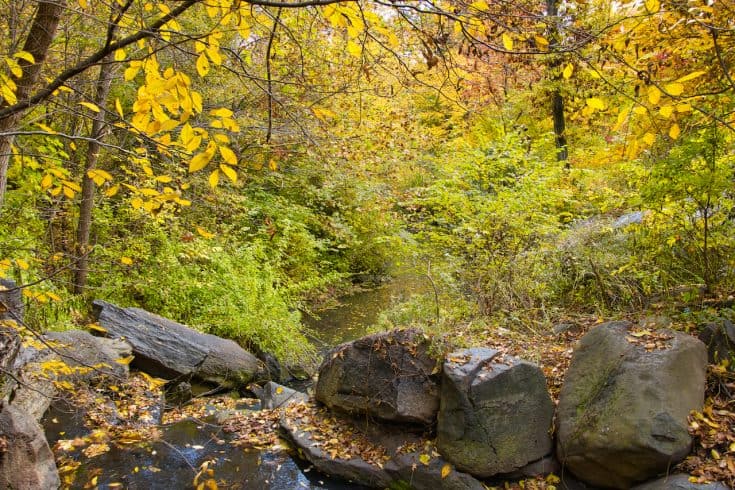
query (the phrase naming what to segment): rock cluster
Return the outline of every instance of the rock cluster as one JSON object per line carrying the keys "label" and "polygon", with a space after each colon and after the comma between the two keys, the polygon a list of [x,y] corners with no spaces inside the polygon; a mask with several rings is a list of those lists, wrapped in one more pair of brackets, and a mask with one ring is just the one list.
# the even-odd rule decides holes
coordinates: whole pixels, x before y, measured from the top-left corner
{"label": "rock cluster", "polygon": [[[480,489],[483,479],[562,472],[569,488],[630,488],[639,483],[642,488],[721,488],[688,483],[687,475],[664,475],[691,450],[691,438],[687,431],[687,417],[692,410],[702,410],[708,350],[697,338],[662,327],[653,330],[624,322],[611,322],[595,327],[582,338],[574,352],[555,413],[542,370],[532,363],[485,348],[472,348],[445,355],[439,371],[431,357],[430,340],[417,330],[394,331],[373,335],[339,346],[331,351],[319,371],[316,399],[338,415],[352,417],[352,426],[359,427],[362,420],[374,430],[396,434],[395,422],[401,422],[401,429],[436,433],[434,449],[414,449],[408,432],[396,451],[387,453],[382,463],[325,452],[321,442],[295,419],[283,419],[281,425],[306,458],[325,473],[374,488],[403,484],[416,489]],[[663,474],[665,478],[644,483]],[[555,414],[556,434],[551,423]]]}

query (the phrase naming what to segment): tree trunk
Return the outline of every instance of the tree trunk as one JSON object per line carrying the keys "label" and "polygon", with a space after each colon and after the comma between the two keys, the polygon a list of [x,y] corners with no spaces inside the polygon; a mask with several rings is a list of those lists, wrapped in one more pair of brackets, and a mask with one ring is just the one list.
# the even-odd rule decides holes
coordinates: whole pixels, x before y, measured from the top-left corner
{"label": "tree trunk", "polygon": [[[53,41],[60,19],[66,5],[66,0],[41,0],[39,4],[31,27],[22,50],[30,53],[35,61],[31,63],[23,59],[19,60],[23,75],[19,78],[13,78],[17,86],[16,95],[19,101],[26,99],[30,96],[32,87],[36,84],[40,76],[41,70],[50,46]],[[0,217],[5,196],[7,183],[7,175],[14,139],[13,135],[0,136]],[[8,133],[16,129],[22,118],[24,112],[20,111],[0,120],[0,133]],[[3,105],[8,105],[6,101]]]}
{"label": "tree trunk", "polygon": [[[556,87],[551,94],[553,126],[557,151],[557,161],[565,162],[565,168],[569,168],[567,142],[565,132],[564,100],[558,87]],[[556,22],[555,18],[558,16],[558,0],[547,0],[547,17],[552,18],[552,22]],[[551,51],[560,44],[559,35],[559,30],[556,24],[551,29]],[[562,59],[557,55],[553,57],[549,66],[552,71],[558,71],[562,63]],[[557,72],[554,76],[554,80],[559,82],[562,78]]]}
{"label": "tree trunk", "polygon": [[94,204],[95,183],[87,174],[96,167],[101,146],[100,141],[106,126],[105,113],[105,107],[112,80],[113,65],[110,54],[102,61],[96,87],[95,104],[102,109],[93,119],[91,138],[87,146],[86,161],[82,177],[82,188],[76,240],[76,252],[77,258],[74,281],[74,294],[82,294],[87,282],[90,234]]}

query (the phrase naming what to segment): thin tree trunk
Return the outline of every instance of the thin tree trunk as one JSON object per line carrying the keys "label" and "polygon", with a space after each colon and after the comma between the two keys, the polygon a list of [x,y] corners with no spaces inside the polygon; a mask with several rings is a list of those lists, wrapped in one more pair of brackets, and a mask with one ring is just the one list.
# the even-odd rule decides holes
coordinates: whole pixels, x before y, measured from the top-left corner
{"label": "thin tree trunk", "polygon": [[[13,77],[17,87],[16,94],[18,101],[26,100],[31,94],[32,87],[37,83],[40,76],[41,70],[50,46],[54,39],[59,22],[66,5],[66,0],[41,0],[39,4],[31,27],[22,50],[30,53],[34,59],[33,64],[23,59],[19,61],[22,71],[22,76],[18,78]],[[13,135],[0,136],[0,217],[5,196],[7,184],[7,176],[14,136]],[[0,120],[0,133],[7,133],[17,129],[23,115],[23,111],[19,111]]]}
{"label": "thin tree trunk", "polygon": [[74,294],[81,294],[86,286],[88,273],[90,245],[90,234],[96,185],[92,178],[87,174],[96,167],[101,147],[100,142],[106,127],[105,108],[112,81],[113,66],[110,54],[102,61],[96,87],[95,104],[102,109],[93,119],[91,138],[87,146],[86,161],[83,172],[80,208],[77,227],[76,246],[77,263],[75,268],[74,287]]}
{"label": "thin tree trunk", "polygon": [[[557,161],[565,162],[565,168],[569,168],[567,142],[565,132],[564,100],[558,87],[556,87],[551,94],[553,126],[557,151]],[[552,22],[556,22],[555,18],[558,16],[558,0],[547,0],[547,17],[552,18]],[[555,23],[551,30],[551,48],[552,50],[559,45],[560,41],[559,36],[559,29]],[[557,55],[552,55],[553,57],[549,66],[552,71],[558,71],[562,63],[561,58]],[[561,75],[557,73],[554,78],[557,82],[562,79]]]}

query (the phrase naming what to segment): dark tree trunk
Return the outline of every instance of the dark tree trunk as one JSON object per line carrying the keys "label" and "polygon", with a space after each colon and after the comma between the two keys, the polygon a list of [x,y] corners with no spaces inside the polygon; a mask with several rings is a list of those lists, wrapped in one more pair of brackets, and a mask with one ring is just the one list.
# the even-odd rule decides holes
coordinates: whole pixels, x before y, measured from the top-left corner
{"label": "dark tree trunk", "polygon": [[[565,132],[564,100],[558,87],[556,87],[551,94],[553,126],[557,151],[557,160],[561,162],[565,162],[565,167],[569,169],[567,142]],[[558,0],[547,0],[547,15],[554,24],[550,29],[551,45],[552,51],[559,46],[560,39],[558,26],[555,24],[558,13]],[[557,72],[562,63],[562,58],[558,55],[552,55],[553,57],[549,66],[552,72]],[[559,73],[555,73],[554,78],[556,82],[560,81],[562,78]]]}
{"label": "dark tree trunk", "polygon": [[[48,0],[40,2],[31,27],[22,50],[30,53],[34,58],[33,64],[21,59],[19,63],[22,69],[22,77],[13,79],[17,86],[16,96],[19,102],[30,97],[32,87],[37,83],[49,48],[54,39],[57,27],[66,4],[66,0]],[[0,214],[1,214],[7,186],[7,175],[14,137],[13,135],[0,136]],[[0,133],[7,133],[16,129],[23,115],[23,110],[12,114],[0,120]]]}
{"label": "dark tree trunk", "polygon": [[89,171],[95,169],[101,147],[100,143],[106,124],[104,107],[110,90],[113,72],[110,54],[102,62],[96,86],[95,104],[102,109],[95,117],[92,124],[91,139],[88,144],[86,155],[86,161],[82,178],[82,188],[76,240],[76,253],[77,257],[74,280],[74,293],[79,294],[83,292],[87,282],[90,246],[90,235],[96,183],[88,175]]}

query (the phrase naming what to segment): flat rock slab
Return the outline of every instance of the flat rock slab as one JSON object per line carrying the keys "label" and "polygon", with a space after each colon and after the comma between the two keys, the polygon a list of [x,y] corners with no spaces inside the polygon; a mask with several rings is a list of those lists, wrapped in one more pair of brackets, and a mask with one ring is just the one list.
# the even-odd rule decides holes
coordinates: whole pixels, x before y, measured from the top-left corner
{"label": "flat rock slab", "polygon": [[174,378],[190,376],[226,387],[238,387],[246,384],[264,373],[264,367],[260,361],[233,341],[197,331],[173,321],[138,308],[122,308],[100,300],[93,301],[95,315],[100,326],[106,330],[106,335],[113,338],[122,338],[132,346],[135,357],[134,365],[140,369],[154,375],[166,378]]}
{"label": "flat rock slab", "polygon": [[564,381],[557,411],[557,457],[564,467],[580,479],[593,485],[616,488],[627,488],[665,472],[688,454],[692,442],[687,430],[687,418],[691,410],[701,410],[704,399],[707,354],[704,344],[694,337],[667,329],[640,329],[627,322],[611,322],[594,327],[578,343]]}
{"label": "flat rock slab", "polygon": [[444,364],[440,407],[437,430],[437,446],[441,454],[463,471],[482,478],[514,471],[551,453],[553,447],[550,434],[553,414],[553,404],[547,390],[545,378],[540,368],[533,364],[511,356],[501,356],[497,350],[483,348],[473,348],[449,354]]}
{"label": "flat rock slab", "polygon": [[311,403],[298,403],[285,409],[281,418],[281,428],[298,449],[298,454],[312,464],[319,471],[335,478],[374,488],[385,488],[427,490],[482,490],[487,487],[471,476],[461,472],[437,454],[430,442],[414,432],[406,432],[394,426],[372,422],[368,424],[343,416],[333,414]]}
{"label": "flat rock slab", "polygon": [[461,472],[441,457],[431,456],[427,463],[426,454],[417,452],[396,455],[383,466],[385,470],[393,481],[391,488],[409,488],[417,490],[483,490],[487,488],[483,483],[466,473]]}
{"label": "flat rock slab", "polygon": [[375,459],[368,461],[359,456],[351,456],[350,445],[356,443],[354,438],[347,440],[330,439],[324,435],[324,429],[330,425],[340,423],[331,419],[329,415],[312,405],[302,403],[293,405],[286,409],[280,420],[280,425],[287,438],[292,441],[297,448],[299,456],[308,461],[321,473],[350,482],[374,488],[387,488],[390,484],[391,478],[381,466],[382,462],[386,460],[377,448],[371,452],[365,441],[360,441],[362,447]]}
{"label": "flat rock slab", "polygon": [[385,421],[429,425],[434,422],[439,405],[439,376],[435,374],[436,360],[429,354],[430,340],[416,328],[376,334],[343,344],[330,351],[320,368],[315,397],[328,407],[352,414],[363,414]]}

